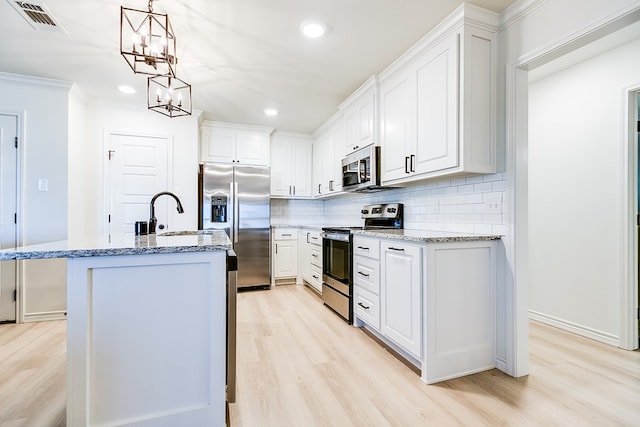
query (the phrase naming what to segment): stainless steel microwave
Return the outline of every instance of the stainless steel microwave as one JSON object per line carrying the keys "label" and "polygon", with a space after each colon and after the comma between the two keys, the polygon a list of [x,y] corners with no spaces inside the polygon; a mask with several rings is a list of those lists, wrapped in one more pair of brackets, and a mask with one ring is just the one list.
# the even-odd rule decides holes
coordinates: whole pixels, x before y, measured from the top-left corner
{"label": "stainless steel microwave", "polygon": [[380,190],[380,147],[375,145],[370,145],[350,154],[342,160],[342,169],[343,191],[373,191]]}

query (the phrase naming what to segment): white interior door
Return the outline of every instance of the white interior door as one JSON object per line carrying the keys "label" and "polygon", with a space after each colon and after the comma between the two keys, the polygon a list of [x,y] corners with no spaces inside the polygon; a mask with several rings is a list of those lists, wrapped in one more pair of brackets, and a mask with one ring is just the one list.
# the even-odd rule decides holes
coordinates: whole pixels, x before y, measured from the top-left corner
{"label": "white interior door", "polygon": [[[17,209],[17,150],[16,146],[17,128],[17,117],[8,115],[0,115],[0,249],[16,247],[17,235],[16,215]],[[16,321],[16,304],[15,300],[16,280],[16,261],[1,261],[0,266],[0,321]]]}
{"label": "white interior door", "polygon": [[[107,204],[107,232],[112,233],[133,233],[135,221],[148,221],[150,217],[150,202],[153,195],[161,191],[166,191],[170,189],[170,167],[169,156],[170,142],[168,137],[149,136],[145,135],[125,133],[107,133],[108,166],[106,170],[109,176],[105,180],[109,188],[105,189],[108,199]],[[158,223],[167,226],[170,220],[167,197],[160,197],[155,204],[155,210]]]}

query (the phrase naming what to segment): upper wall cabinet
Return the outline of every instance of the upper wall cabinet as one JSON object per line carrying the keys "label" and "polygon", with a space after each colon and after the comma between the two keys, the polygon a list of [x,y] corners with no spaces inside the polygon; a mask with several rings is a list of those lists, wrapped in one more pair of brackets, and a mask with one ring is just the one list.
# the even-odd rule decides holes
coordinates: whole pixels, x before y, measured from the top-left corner
{"label": "upper wall cabinet", "polygon": [[265,127],[232,124],[209,121],[204,121],[201,126],[201,160],[205,162],[228,163],[244,165],[251,165],[270,166],[270,135],[273,129]]}
{"label": "upper wall cabinet", "polygon": [[285,198],[310,198],[312,194],[312,146],[313,140],[310,135],[298,134],[276,131],[271,138],[271,196]]}
{"label": "upper wall cabinet", "polygon": [[382,184],[389,185],[437,177],[496,172],[495,94],[496,86],[496,59],[495,26],[496,14],[466,4],[440,26],[381,74],[379,91],[381,163]]}
{"label": "upper wall cabinet", "polygon": [[377,143],[377,134],[376,130],[377,116],[376,100],[377,96],[377,84],[376,77],[374,76],[369,79],[344,102],[339,108],[344,114],[345,145],[341,147],[336,147],[336,155],[342,158],[354,151],[371,144]]}
{"label": "upper wall cabinet", "polygon": [[343,116],[339,114],[335,116],[315,135],[315,139],[313,145],[313,196],[318,197],[324,197],[333,195],[342,191],[342,172],[341,161],[343,156],[342,151],[345,146],[345,132]]}

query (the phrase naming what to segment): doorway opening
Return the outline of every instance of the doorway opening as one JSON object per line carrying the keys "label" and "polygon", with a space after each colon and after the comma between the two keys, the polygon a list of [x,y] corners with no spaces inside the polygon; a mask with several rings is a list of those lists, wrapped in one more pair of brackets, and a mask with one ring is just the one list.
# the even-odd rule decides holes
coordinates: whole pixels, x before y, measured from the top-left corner
{"label": "doorway opening", "polygon": [[[0,249],[13,248],[17,246],[18,232],[17,228],[18,186],[18,116],[0,113]],[[0,323],[16,322],[17,310],[17,261],[0,261]]]}
{"label": "doorway opening", "polygon": [[517,78],[525,78],[527,83],[516,87],[518,101],[526,104],[526,117],[515,121],[515,134],[524,133],[526,142],[517,149],[527,153],[526,164],[521,164],[520,193],[527,194],[526,210],[528,261],[526,316],[518,318],[527,322],[529,318],[612,345],[627,349],[638,348],[637,305],[639,301],[638,268],[638,232],[635,215],[640,213],[638,201],[638,129],[624,126],[637,126],[640,83],[634,70],[640,65],[628,53],[638,57],[640,24],[636,21],[565,54],[546,60],[541,58],[515,69]]}

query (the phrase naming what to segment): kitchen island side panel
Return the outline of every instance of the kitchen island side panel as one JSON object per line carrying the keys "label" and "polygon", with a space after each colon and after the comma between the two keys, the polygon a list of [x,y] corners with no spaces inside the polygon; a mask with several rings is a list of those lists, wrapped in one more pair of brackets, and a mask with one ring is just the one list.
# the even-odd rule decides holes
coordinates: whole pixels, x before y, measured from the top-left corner
{"label": "kitchen island side panel", "polygon": [[68,324],[67,341],[68,361],[67,422],[69,426],[114,425],[126,424],[150,426],[169,425],[225,425],[225,399],[226,251],[166,254],[73,258],[68,259]]}

